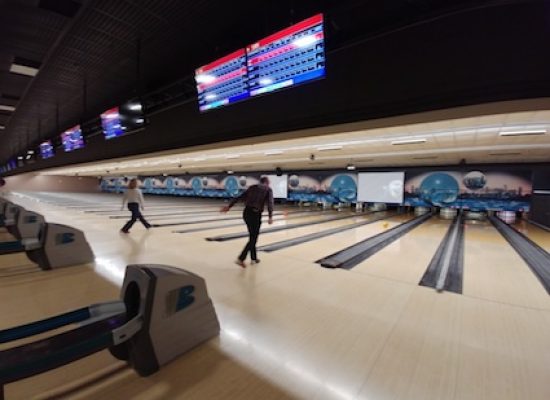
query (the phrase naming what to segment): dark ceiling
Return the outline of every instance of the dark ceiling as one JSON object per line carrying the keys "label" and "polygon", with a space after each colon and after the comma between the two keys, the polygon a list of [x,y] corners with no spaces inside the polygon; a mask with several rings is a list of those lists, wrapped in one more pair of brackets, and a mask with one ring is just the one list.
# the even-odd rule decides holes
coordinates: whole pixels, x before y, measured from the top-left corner
{"label": "dark ceiling", "polygon": [[[513,1],[455,0],[330,0],[226,1],[200,0],[0,0],[0,104],[17,107],[14,112],[0,110],[0,124],[6,127],[0,131],[0,158],[2,162],[71,126],[89,119],[115,104],[133,97],[142,96],[148,109],[180,96],[195,97],[192,75],[195,68],[262,37],[318,12],[327,13],[327,51],[333,50],[370,36],[468,7],[480,7]],[[35,78],[9,72],[14,57],[41,65]]]}

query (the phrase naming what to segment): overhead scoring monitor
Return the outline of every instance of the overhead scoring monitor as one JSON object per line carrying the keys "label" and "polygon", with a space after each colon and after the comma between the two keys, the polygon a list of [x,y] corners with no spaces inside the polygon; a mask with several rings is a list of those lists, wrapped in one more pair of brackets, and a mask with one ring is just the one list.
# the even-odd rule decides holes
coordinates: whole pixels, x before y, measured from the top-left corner
{"label": "overhead scoring monitor", "polygon": [[84,140],[82,135],[82,131],[80,125],[77,125],[72,128],[68,130],[61,134],[61,138],[63,146],[65,152],[70,152],[74,150],[80,149],[84,147]]}
{"label": "overhead scoring monitor", "polygon": [[120,119],[119,107],[115,107],[108,110],[101,114],[101,122],[104,134],[106,139],[111,139],[120,136],[124,133],[122,127]]}
{"label": "overhead scoring monitor", "polygon": [[323,29],[323,15],[319,14],[265,38],[247,47],[247,58],[248,80],[250,95],[254,96],[292,86],[325,76],[324,34]]}
{"label": "overhead scoring monitor", "polygon": [[137,100],[132,100],[118,106],[110,109],[101,114],[101,124],[106,139],[110,139],[124,135],[137,130],[145,126],[145,118],[141,102]]}
{"label": "overhead scoring monitor", "polygon": [[199,110],[205,111],[232,103],[249,97],[247,86],[246,56],[244,48],[230,54],[196,70],[195,79],[197,84],[197,88],[199,101]]}
{"label": "overhead scoring monitor", "polygon": [[42,159],[46,159],[50,158],[54,156],[54,149],[51,140],[47,140],[47,141],[41,143],[39,147],[41,156]]}
{"label": "overhead scoring monitor", "polygon": [[325,64],[323,18],[323,14],[318,14],[303,21],[269,36],[200,68],[195,71],[195,78],[197,86],[199,108],[202,112],[223,106],[255,96],[293,86],[325,76]]}

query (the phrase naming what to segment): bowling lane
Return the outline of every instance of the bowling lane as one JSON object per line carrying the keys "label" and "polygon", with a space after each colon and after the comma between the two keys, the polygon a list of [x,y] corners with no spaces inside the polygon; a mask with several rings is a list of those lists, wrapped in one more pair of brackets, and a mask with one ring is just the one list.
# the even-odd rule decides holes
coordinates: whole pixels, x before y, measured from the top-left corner
{"label": "bowling lane", "polygon": [[435,253],[446,233],[452,221],[441,219],[436,215],[423,224],[415,228],[366,260],[354,267],[351,271],[359,273],[363,273],[397,281],[400,281],[416,285],[420,281]]}
{"label": "bowling lane", "polygon": [[542,285],[525,262],[490,223],[470,223],[465,225],[464,268],[464,276],[463,295],[516,305],[550,310],[550,298]]}
{"label": "bowling lane", "polygon": [[[550,367],[547,346],[550,330],[550,312],[536,310],[468,297],[446,292],[440,293],[418,286],[414,290],[393,329],[386,338],[386,345],[378,354],[376,363],[369,373],[360,392],[351,399],[396,400],[440,400],[444,399],[463,400],[545,400],[549,398],[548,371]],[[363,304],[368,308],[369,298],[365,297]]]}
{"label": "bowling lane", "polygon": [[[241,218],[234,220],[223,220],[200,223],[195,223],[187,225],[182,225],[154,228],[155,232],[163,229],[167,229],[171,231],[184,230],[191,230],[205,228],[205,230],[196,232],[182,233],[184,235],[195,235],[204,238],[208,237],[235,233],[246,232],[246,226]],[[293,224],[307,223],[335,217],[343,214],[328,211],[318,214],[309,215],[309,213],[302,215],[295,215],[291,214],[287,217],[285,216],[276,216],[272,225],[268,225],[267,218],[263,218],[262,229],[266,229],[272,227],[278,227]],[[232,240],[230,243],[238,242],[240,240]],[[295,228],[287,231],[298,229]],[[281,231],[286,232],[287,230]]]}
{"label": "bowling lane", "polygon": [[[229,220],[242,220],[242,209],[236,212],[220,213],[219,208],[213,212],[203,213],[203,210],[197,210],[197,212],[190,214],[185,214],[181,215],[177,213],[170,215],[155,216],[144,214],[145,217],[153,224],[159,224],[159,225],[175,223],[196,222],[207,222]],[[289,217],[312,214],[314,215],[318,215],[322,212],[314,212],[295,210],[296,212],[285,213],[285,210],[276,210],[273,215],[274,219],[284,218]],[[129,217],[127,216],[123,218],[115,218],[119,220]],[[267,213],[264,213],[264,218],[267,218]]]}
{"label": "bowling lane", "polygon": [[544,229],[534,224],[525,221],[521,221],[521,222],[515,225],[514,227],[538,245],[544,249],[548,252],[550,252],[550,231]]}
{"label": "bowling lane", "polygon": [[[306,261],[313,262],[323,257],[331,254],[377,234],[415,217],[411,214],[396,215],[396,216],[351,230],[345,231],[337,234],[277,251],[272,253],[274,255],[286,256]],[[304,234],[309,234],[319,231],[319,226],[317,225],[304,230]],[[268,244],[262,240],[267,238],[260,235],[259,245]],[[330,229],[330,225],[323,225],[326,229]]]}
{"label": "bowling lane", "polygon": [[[313,231],[311,226],[287,230],[266,234],[260,237],[259,244],[258,246],[270,244],[290,239],[297,238],[316,232],[320,232],[331,229],[343,227],[356,223],[372,220],[376,218],[380,218],[382,213],[372,213],[370,214],[358,215],[354,218],[333,221],[317,225],[315,230]],[[388,212],[384,214],[389,218],[392,214]]]}
{"label": "bowling lane", "polygon": [[[239,231],[246,232],[246,226],[243,221],[241,215],[233,215],[231,216],[221,215],[217,217],[218,218],[210,216],[206,218],[192,218],[179,220],[175,219],[169,223],[181,223],[181,225],[172,226],[172,229],[177,230],[181,230],[197,228],[204,226],[210,226],[210,223],[212,227],[222,222],[242,223]],[[324,212],[320,213],[312,213],[313,215],[309,213],[300,214],[281,215],[274,216],[274,222],[272,226],[277,226],[315,221],[347,215],[353,216],[352,213],[345,214],[333,212]],[[267,223],[267,215],[264,215],[261,229],[269,227]],[[207,236],[216,236],[221,233],[210,231]],[[161,225],[169,222],[163,221]]]}

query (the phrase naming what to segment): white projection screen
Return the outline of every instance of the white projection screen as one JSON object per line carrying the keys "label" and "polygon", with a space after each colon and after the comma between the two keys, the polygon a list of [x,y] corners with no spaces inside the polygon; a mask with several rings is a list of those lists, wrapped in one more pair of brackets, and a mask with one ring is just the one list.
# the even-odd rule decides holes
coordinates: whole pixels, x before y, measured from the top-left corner
{"label": "white projection screen", "polygon": [[400,172],[383,172],[361,173],[358,174],[358,202],[369,202],[403,204],[404,188],[404,172]]}
{"label": "white projection screen", "polygon": [[270,185],[273,191],[274,198],[282,199],[286,199],[288,196],[288,176],[289,175],[285,174],[280,176],[274,175],[266,175],[270,181]]}

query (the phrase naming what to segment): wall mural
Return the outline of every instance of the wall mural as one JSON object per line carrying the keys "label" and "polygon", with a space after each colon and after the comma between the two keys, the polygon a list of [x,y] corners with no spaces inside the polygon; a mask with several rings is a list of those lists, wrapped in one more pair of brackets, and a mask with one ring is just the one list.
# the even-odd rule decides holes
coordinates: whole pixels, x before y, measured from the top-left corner
{"label": "wall mural", "polygon": [[[185,176],[171,176],[137,177],[139,186],[145,194],[149,194],[202,197],[215,198],[228,198],[236,196],[249,186],[255,184],[259,183],[260,176],[207,175],[195,176]],[[111,177],[102,180],[101,187],[103,191],[110,192],[121,193],[127,186],[129,178]]]}
{"label": "wall mural", "polygon": [[454,171],[442,171],[411,173],[406,173],[405,186],[405,197],[404,204],[412,206],[435,206],[470,209],[474,211],[495,210],[528,211],[530,206],[530,197],[532,192],[531,171],[527,170],[510,172],[483,170],[477,170]]}
{"label": "wall mural", "polygon": [[[139,186],[145,194],[184,196],[195,196],[213,198],[231,198],[237,196],[248,187],[259,182],[261,175],[232,175],[170,176],[138,177]],[[342,202],[355,202],[357,194],[357,174],[326,172],[289,175],[288,190],[288,200],[294,201],[335,203]],[[102,191],[120,193],[124,191],[130,178],[113,177],[103,178],[101,185]]]}
{"label": "wall mural", "polygon": [[[405,173],[405,186],[404,205],[415,206],[435,206],[461,208],[479,211],[491,209],[496,210],[529,211],[532,188],[531,170],[499,171],[495,169],[476,169],[460,171],[439,171],[413,170]],[[139,185],[143,192],[148,194],[216,198],[231,198],[237,196],[248,187],[259,182],[260,174],[250,175],[197,175],[138,177]],[[289,173],[288,184],[288,200],[294,201],[326,203],[355,202],[357,197],[357,174],[331,171],[319,171],[315,172]],[[101,185],[102,191],[122,193],[127,185],[129,178],[111,177],[102,179]]]}

